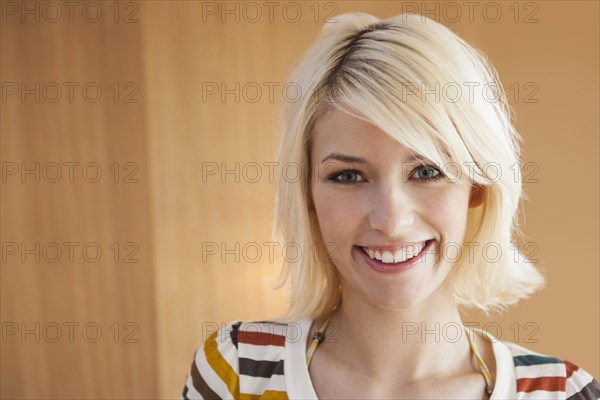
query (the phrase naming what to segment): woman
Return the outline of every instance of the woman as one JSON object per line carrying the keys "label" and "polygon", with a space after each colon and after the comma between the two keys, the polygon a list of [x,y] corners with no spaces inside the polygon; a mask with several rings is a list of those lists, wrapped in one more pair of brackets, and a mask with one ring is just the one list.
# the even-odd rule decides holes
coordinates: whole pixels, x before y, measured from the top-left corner
{"label": "woman", "polygon": [[417,15],[402,15],[383,21],[364,13],[338,15],[336,23],[327,23],[318,42],[305,54],[289,80],[302,90],[302,99],[285,104],[278,165],[300,164],[304,175],[300,182],[278,175],[276,231],[281,242],[297,244],[302,256],[286,260],[280,284],[289,284],[289,311],[273,321],[249,322],[234,321],[211,336],[196,353],[183,393],[183,398],[312,398],[598,399],[600,386],[586,371],[567,361],[534,353],[513,343],[501,341],[483,331],[464,327],[458,306],[475,307],[488,312],[503,309],[542,288],[545,279],[510,243],[518,232],[516,213],[523,192],[518,178],[519,136],[511,123],[506,100],[497,77],[486,58],[441,24]]}

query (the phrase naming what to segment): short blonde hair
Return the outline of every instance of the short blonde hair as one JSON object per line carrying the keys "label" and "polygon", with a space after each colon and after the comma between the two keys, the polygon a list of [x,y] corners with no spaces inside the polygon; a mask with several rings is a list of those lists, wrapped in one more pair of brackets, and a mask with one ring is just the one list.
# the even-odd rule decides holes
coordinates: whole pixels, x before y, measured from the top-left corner
{"label": "short blonde hair", "polygon": [[[274,238],[283,243],[293,243],[301,249],[325,248],[318,225],[309,215],[311,170],[310,149],[313,129],[318,118],[333,107],[369,122],[411,150],[440,165],[454,166],[454,177],[469,176],[468,183],[485,187],[485,199],[481,206],[469,209],[465,243],[493,244],[502,254],[498,260],[486,259],[479,250],[467,260],[464,251],[448,278],[452,280],[454,298],[458,305],[477,308],[486,312],[501,311],[544,286],[544,277],[512,244],[513,235],[523,235],[518,228],[517,213],[523,194],[519,173],[520,137],[512,124],[510,109],[496,72],[484,55],[441,24],[420,15],[404,14],[385,20],[363,13],[350,13],[336,16],[335,21],[326,23],[318,40],[300,59],[287,83],[302,91],[301,100],[286,102],[283,107],[278,159],[280,167],[291,164],[299,166],[302,173],[301,182],[293,182],[278,172]],[[292,321],[307,318],[319,318],[330,312],[340,301],[339,281],[335,265],[323,257],[310,257],[305,250],[299,262],[285,261],[275,288],[286,287],[289,309],[275,320]]]}

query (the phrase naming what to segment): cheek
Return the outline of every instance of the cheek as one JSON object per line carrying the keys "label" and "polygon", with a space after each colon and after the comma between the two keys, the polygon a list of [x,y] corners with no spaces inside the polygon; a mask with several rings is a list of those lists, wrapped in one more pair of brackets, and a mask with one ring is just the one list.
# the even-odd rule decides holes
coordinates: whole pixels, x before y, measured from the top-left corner
{"label": "cheek", "polygon": [[319,225],[323,238],[327,242],[340,240],[345,236],[351,234],[353,227],[360,219],[360,207],[355,198],[351,200],[337,192],[317,185],[313,191],[313,200]]}
{"label": "cheek", "polygon": [[419,205],[419,214],[433,226],[442,232],[448,232],[448,230],[456,231],[459,236],[463,233],[458,232],[466,226],[466,221],[468,209],[468,192],[457,186],[449,186],[433,192],[426,196],[422,196],[418,203]]}

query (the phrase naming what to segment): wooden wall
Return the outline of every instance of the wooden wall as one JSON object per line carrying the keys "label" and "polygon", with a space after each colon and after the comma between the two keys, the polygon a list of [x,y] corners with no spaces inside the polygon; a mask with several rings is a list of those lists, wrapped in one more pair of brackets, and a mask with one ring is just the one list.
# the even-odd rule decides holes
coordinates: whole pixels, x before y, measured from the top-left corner
{"label": "wooden wall", "polygon": [[[550,284],[543,292],[493,321],[503,328],[503,338],[549,354],[565,357],[599,376],[598,133],[598,2],[487,2],[454,7],[442,2],[350,1],[328,2],[276,2],[272,9],[263,2],[203,2],[197,1],[79,2],[71,10],[61,2],[2,1],[0,39],[2,184],[1,189],[1,398],[178,398],[195,348],[216,326],[233,319],[267,319],[284,310],[281,294],[267,291],[265,277],[274,275],[276,260],[268,255],[274,202],[268,164],[274,161],[279,106],[284,99],[281,89],[296,58],[313,42],[328,14],[362,10],[383,18],[407,11],[425,13],[443,23],[486,52],[496,66],[517,115],[517,126],[524,136],[524,157],[537,166],[536,181],[525,184],[530,201],[524,204],[525,231],[539,247],[538,257]],[[537,326],[536,343],[524,341],[529,321]],[[471,313],[467,318],[485,323],[483,316]]]}

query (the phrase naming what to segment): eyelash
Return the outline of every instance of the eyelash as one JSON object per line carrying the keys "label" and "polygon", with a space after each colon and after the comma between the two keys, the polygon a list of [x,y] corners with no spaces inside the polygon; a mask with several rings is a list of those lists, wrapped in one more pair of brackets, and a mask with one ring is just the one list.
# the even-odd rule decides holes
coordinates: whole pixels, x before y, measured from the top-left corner
{"label": "eyelash", "polygon": [[[344,174],[348,173],[352,173],[360,175],[360,171],[353,169],[347,169],[332,174],[328,176],[327,180],[334,183],[345,185],[355,185],[364,181],[341,181],[337,179]],[[438,168],[432,165],[424,164],[418,166],[412,170],[410,176],[415,175],[413,174],[421,168],[425,168],[432,169],[438,173],[433,177],[428,179],[424,178],[416,178],[421,182],[426,183],[432,181],[436,181],[440,178],[445,176]]]}

